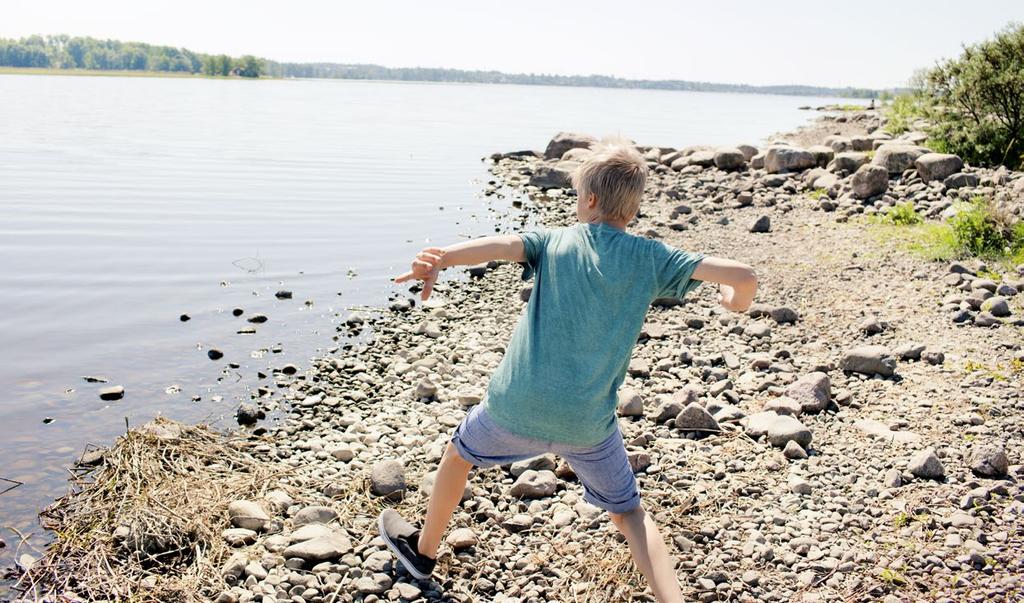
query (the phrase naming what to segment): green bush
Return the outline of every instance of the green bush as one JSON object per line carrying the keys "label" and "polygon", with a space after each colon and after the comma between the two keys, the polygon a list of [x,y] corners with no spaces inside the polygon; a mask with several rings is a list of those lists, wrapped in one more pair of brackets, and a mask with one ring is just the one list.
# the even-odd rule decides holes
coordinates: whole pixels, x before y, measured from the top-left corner
{"label": "green bush", "polygon": [[909,201],[895,205],[886,212],[885,221],[891,224],[899,226],[908,226],[918,224],[923,221],[922,217],[917,212],[913,203]]}
{"label": "green bush", "polygon": [[941,64],[927,73],[925,91],[930,99],[929,115],[935,124],[929,135],[934,139],[933,148],[955,153],[972,164],[1003,164],[1014,169],[1024,165],[1024,26],[1012,23],[989,40],[965,48],[960,57]]}
{"label": "green bush", "polygon": [[959,247],[969,254],[984,257],[1002,257],[1013,253],[1024,245],[1024,224],[1018,222],[1007,212],[999,210],[984,198],[976,197],[970,202],[969,206],[961,210],[948,221]]}
{"label": "green bush", "polygon": [[918,91],[901,94],[895,97],[885,111],[888,121],[884,129],[893,136],[897,136],[911,130],[913,122],[919,119],[928,117],[928,110],[927,99]]}

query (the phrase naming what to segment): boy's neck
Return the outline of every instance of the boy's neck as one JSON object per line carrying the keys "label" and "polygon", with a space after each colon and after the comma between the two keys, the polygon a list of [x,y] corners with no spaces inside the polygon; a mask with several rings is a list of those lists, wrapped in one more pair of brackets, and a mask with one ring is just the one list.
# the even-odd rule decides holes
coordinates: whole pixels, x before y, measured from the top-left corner
{"label": "boy's neck", "polygon": [[627,222],[608,220],[603,220],[595,218],[587,223],[591,224],[600,225],[602,224],[613,228],[618,230],[625,231],[625,227],[629,223]]}

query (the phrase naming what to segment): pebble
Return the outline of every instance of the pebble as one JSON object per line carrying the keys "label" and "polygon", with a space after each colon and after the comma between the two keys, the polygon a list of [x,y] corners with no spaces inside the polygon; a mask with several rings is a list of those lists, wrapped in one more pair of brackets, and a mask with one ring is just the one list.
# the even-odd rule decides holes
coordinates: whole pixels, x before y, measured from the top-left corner
{"label": "pebble", "polygon": [[406,488],[405,470],[401,462],[392,459],[377,462],[373,464],[370,477],[371,493],[377,496],[399,499],[404,495]]}

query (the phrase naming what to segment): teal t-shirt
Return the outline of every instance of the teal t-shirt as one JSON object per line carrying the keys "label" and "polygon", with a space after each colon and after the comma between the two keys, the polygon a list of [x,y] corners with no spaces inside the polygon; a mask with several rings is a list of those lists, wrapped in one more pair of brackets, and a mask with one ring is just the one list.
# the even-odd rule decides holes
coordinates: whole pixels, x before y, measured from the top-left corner
{"label": "teal t-shirt", "polygon": [[632,352],[652,301],[659,297],[681,298],[701,283],[690,277],[704,255],[685,252],[654,240],[638,237],[603,223],[581,223],[570,227],[521,234],[525,249],[524,281],[533,276],[535,281],[524,315],[520,318],[503,359],[492,376],[483,406],[496,423],[510,432],[533,439],[582,446],[596,445],[613,434],[616,428],[617,391],[625,377]]}

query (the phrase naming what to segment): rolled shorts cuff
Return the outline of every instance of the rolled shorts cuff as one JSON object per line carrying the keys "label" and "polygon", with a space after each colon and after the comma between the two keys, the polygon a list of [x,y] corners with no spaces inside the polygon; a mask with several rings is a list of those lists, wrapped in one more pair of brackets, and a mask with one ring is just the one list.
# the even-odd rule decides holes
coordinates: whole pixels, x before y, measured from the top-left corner
{"label": "rolled shorts cuff", "polygon": [[621,502],[614,502],[601,499],[588,489],[585,488],[583,498],[586,502],[607,512],[619,514],[626,513],[638,509],[641,505],[641,497],[639,491],[635,492],[631,498]]}

